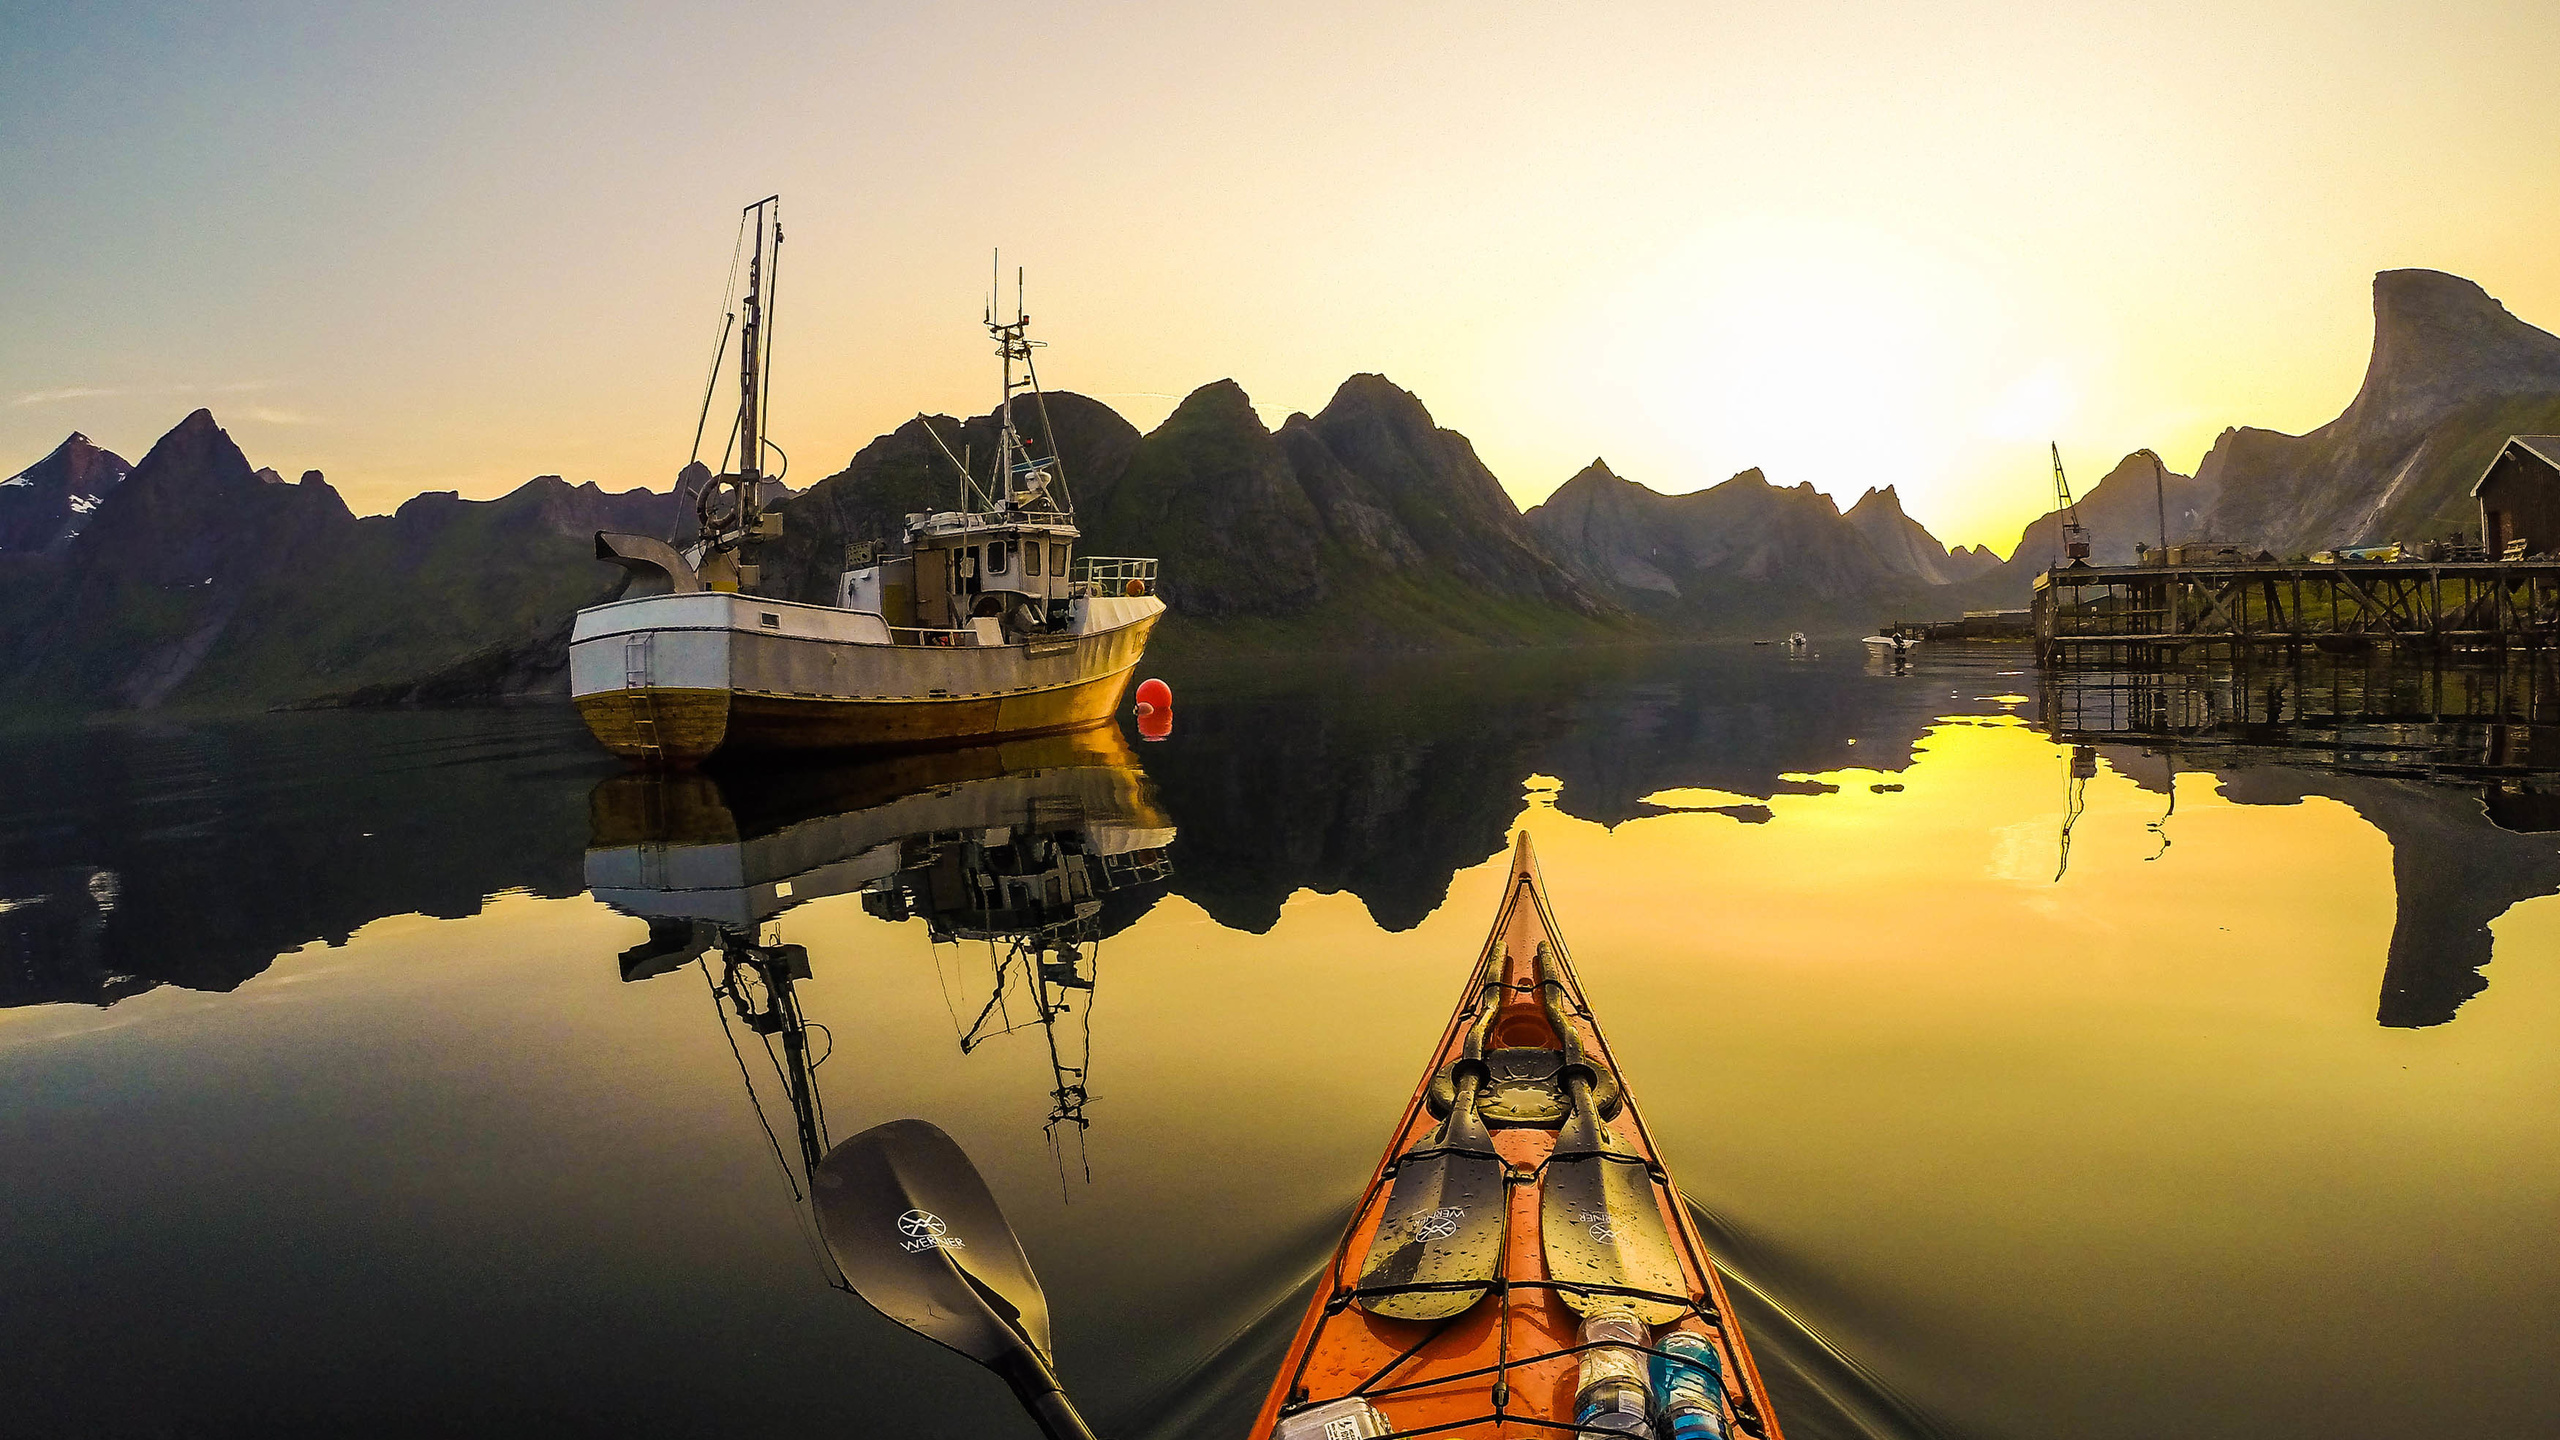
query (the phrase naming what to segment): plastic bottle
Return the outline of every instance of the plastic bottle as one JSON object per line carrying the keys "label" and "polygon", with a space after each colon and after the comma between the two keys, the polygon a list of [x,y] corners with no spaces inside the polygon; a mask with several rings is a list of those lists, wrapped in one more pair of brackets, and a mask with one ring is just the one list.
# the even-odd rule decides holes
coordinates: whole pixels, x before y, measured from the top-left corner
{"label": "plastic bottle", "polygon": [[1581,1327],[1581,1342],[1600,1347],[1582,1351],[1575,1405],[1575,1424],[1586,1428],[1624,1435],[1633,1440],[1657,1440],[1652,1418],[1652,1388],[1648,1382],[1648,1360],[1643,1348],[1651,1344],[1650,1330],[1628,1309],[1610,1309],[1591,1312]]}
{"label": "plastic bottle", "polygon": [[1299,1411],[1280,1420],[1274,1432],[1273,1440],[1368,1440],[1392,1435],[1393,1431],[1386,1419],[1364,1398],[1352,1396]]}
{"label": "plastic bottle", "polygon": [[1721,1355],[1707,1337],[1679,1331],[1662,1338],[1656,1348],[1668,1354],[1654,1357],[1654,1383],[1662,1418],[1664,1440],[1726,1440]]}

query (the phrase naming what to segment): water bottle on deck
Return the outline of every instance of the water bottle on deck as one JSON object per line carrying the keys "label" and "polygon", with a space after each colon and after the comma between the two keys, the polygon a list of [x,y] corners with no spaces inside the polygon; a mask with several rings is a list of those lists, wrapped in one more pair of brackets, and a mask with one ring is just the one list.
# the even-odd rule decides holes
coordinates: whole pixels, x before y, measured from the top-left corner
{"label": "water bottle on deck", "polygon": [[1392,1428],[1383,1416],[1364,1398],[1351,1396],[1302,1410],[1280,1419],[1272,1440],[1368,1440],[1393,1435]]}
{"label": "water bottle on deck", "polygon": [[1663,1422],[1663,1440],[1726,1440],[1721,1356],[1712,1342],[1703,1336],[1678,1331],[1661,1339],[1656,1348],[1667,1353],[1654,1359],[1654,1376]]}
{"label": "water bottle on deck", "polygon": [[1656,1440],[1646,1353],[1651,1338],[1648,1328],[1629,1310],[1617,1309],[1593,1311],[1580,1328],[1582,1343],[1599,1347],[1581,1352],[1574,1422],[1584,1428],[1628,1436],[1630,1440]]}

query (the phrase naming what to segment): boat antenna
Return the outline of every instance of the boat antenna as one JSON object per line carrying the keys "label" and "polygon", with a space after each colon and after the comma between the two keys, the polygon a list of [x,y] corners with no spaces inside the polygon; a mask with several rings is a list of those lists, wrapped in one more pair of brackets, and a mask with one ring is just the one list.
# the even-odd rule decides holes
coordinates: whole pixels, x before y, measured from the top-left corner
{"label": "boat antenna", "polygon": [[[1064,473],[1055,458],[1054,432],[1037,379],[1032,353],[1042,343],[1028,338],[1026,269],[1017,266],[1017,302],[1013,318],[998,320],[1001,276],[999,250],[993,270],[986,324],[1000,354],[1002,385],[998,419],[997,453],[986,498],[989,507],[1018,508],[1028,502],[1045,502],[1053,511],[1061,508],[1059,494],[1051,493]],[[1045,462],[1034,458],[1017,424],[1014,401],[1025,389],[1031,392],[1053,455]],[[1021,378],[1016,378],[1015,364],[1022,365]]]}
{"label": "boat antenna", "polygon": [[1068,488],[1063,458],[1058,446],[1056,428],[1046,408],[1045,391],[1040,384],[1030,346],[1026,346],[1023,357],[1029,385],[1041,422],[1042,435],[1049,452],[1048,468],[1055,491],[1055,504],[1072,520],[1073,506],[1071,493]]}

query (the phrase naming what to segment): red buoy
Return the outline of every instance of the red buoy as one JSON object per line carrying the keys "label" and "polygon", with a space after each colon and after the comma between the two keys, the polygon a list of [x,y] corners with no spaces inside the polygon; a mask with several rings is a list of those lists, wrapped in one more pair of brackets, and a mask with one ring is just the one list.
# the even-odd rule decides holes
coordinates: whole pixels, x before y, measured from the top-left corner
{"label": "red buoy", "polygon": [[1171,689],[1160,679],[1150,678],[1140,683],[1136,691],[1135,711],[1141,738],[1148,740],[1159,740],[1169,737],[1172,726]]}

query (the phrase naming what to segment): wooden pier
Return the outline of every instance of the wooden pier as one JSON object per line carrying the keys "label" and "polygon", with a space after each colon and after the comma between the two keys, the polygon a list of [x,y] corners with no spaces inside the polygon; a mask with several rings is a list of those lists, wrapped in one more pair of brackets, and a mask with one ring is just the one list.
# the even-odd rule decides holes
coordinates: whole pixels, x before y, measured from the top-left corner
{"label": "wooden pier", "polygon": [[2052,568],[2036,578],[2033,617],[2039,663],[2050,666],[2161,662],[2239,655],[2272,647],[2348,651],[2378,646],[2495,651],[2560,647],[2560,559],[2512,561],[2239,561],[2190,565],[2068,566]]}

